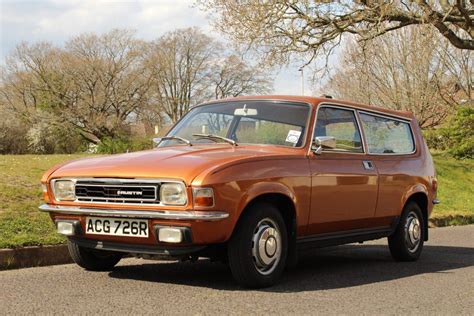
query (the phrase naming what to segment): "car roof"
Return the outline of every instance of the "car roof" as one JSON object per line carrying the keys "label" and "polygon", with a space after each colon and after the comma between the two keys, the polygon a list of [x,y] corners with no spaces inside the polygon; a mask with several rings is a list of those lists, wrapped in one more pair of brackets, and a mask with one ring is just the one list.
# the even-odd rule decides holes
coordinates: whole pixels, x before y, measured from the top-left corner
{"label": "car roof", "polygon": [[216,100],[205,102],[205,104],[224,102],[255,100],[285,101],[296,102],[302,102],[310,104],[316,107],[317,106],[323,103],[330,103],[336,105],[341,105],[368,111],[369,112],[377,112],[391,116],[402,117],[410,120],[414,117],[411,112],[394,110],[380,107],[363,104],[350,101],[346,100],[342,100],[324,97],[303,96],[289,95],[257,95],[255,96],[244,96],[228,98]]}

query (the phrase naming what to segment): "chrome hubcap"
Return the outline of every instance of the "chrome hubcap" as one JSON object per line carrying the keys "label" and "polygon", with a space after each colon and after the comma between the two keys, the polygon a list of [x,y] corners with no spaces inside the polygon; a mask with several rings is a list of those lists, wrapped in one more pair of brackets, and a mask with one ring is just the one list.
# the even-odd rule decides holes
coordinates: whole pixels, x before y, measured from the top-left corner
{"label": "chrome hubcap", "polygon": [[255,266],[260,274],[267,275],[272,273],[280,261],[281,251],[281,238],[278,227],[274,221],[268,218],[265,218],[257,224],[252,240],[252,254]]}
{"label": "chrome hubcap", "polygon": [[410,252],[415,252],[418,248],[420,244],[421,238],[421,225],[419,220],[417,216],[414,212],[410,212],[407,217],[407,219],[405,227],[405,231],[407,247]]}

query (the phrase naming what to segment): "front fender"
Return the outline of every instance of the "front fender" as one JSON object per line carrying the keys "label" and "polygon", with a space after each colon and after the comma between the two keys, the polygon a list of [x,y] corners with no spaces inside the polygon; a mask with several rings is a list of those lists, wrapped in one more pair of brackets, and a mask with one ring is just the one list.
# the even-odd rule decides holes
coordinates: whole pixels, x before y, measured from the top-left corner
{"label": "front fender", "polygon": [[237,223],[243,211],[254,199],[266,194],[280,194],[291,200],[295,208],[298,234],[303,234],[308,221],[310,208],[311,180],[308,161],[306,157],[293,156],[285,158],[272,159],[266,158],[220,166],[216,166],[211,170],[207,170],[193,180],[192,185],[201,186],[211,186],[215,189],[216,201],[216,209],[228,211],[231,215],[230,220],[234,226]]}

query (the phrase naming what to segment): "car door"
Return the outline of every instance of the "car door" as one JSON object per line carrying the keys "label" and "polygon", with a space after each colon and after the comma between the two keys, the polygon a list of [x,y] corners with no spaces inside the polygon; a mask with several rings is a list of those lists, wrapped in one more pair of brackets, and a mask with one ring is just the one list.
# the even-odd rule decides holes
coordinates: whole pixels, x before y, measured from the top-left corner
{"label": "car door", "polygon": [[376,211],[375,216],[380,219],[392,219],[396,216],[400,216],[403,206],[405,196],[409,188],[416,186],[418,180],[412,175],[413,170],[419,170],[423,168],[421,160],[412,158],[416,155],[415,140],[410,121],[402,119],[367,112],[359,111],[359,117],[367,142],[367,149],[372,158],[375,162],[379,175],[379,191]]}
{"label": "car door", "polygon": [[371,227],[376,207],[378,188],[378,177],[376,167],[370,160],[365,151],[363,139],[356,111],[350,108],[326,104],[318,107],[315,126],[313,132],[313,138],[323,136],[335,137],[336,143],[335,147],[331,149],[323,148],[321,152],[316,154],[313,149],[309,154],[311,177],[311,209],[308,228],[308,234],[316,234],[365,228]]}

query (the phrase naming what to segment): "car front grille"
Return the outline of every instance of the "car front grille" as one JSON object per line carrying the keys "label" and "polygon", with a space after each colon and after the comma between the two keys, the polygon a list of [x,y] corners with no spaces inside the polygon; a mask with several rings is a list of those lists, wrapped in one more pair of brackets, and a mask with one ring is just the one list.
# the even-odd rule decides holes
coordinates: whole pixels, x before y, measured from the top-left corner
{"label": "car front grille", "polygon": [[75,186],[76,202],[101,203],[126,204],[160,204],[159,193],[160,182],[153,182],[128,179],[90,179],[84,180],[78,179]]}

